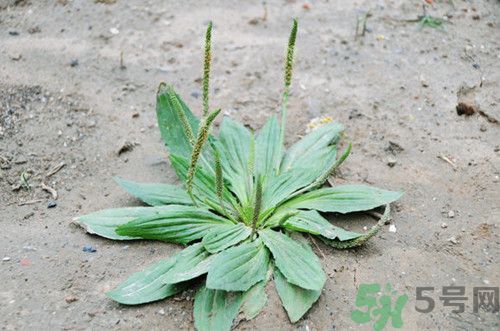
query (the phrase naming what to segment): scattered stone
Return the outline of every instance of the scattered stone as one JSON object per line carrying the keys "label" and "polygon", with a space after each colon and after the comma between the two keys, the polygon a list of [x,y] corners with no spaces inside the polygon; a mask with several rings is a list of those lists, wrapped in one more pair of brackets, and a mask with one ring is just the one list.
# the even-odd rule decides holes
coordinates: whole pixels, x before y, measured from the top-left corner
{"label": "scattered stone", "polygon": [[49,200],[47,207],[48,208],[55,208],[57,206],[57,202],[54,200]]}
{"label": "scattered stone", "polygon": [[77,67],[79,64],[79,60],[77,59],[72,59],[69,64],[70,64],[71,67]]}
{"label": "scattered stone", "polygon": [[477,112],[478,112],[477,108],[475,105],[468,103],[463,102],[459,102],[456,107],[457,114],[460,116],[463,115],[470,116]]}
{"label": "scattered stone", "polygon": [[19,32],[14,30],[7,32],[10,34],[8,35],[15,36],[19,36]]}
{"label": "scattered stone", "polygon": [[127,152],[134,150],[132,149],[138,144],[127,140],[125,140],[120,146],[118,150],[117,151],[117,155],[119,156],[124,153]]}
{"label": "scattered stone", "polygon": [[4,262],[7,262],[11,260],[11,258],[9,257],[5,257],[1,260]]}
{"label": "scattered stone", "polygon": [[447,215],[448,215],[448,218],[454,218],[455,214],[456,213],[452,210],[450,210]]}
{"label": "scattered stone", "polygon": [[37,249],[30,245],[25,245],[27,246],[23,246],[23,250],[26,251],[36,251]]}
{"label": "scattered stone", "polygon": [[453,244],[458,244],[458,243],[457,239],[453,236],[449,238],[448,241],[449,242]]}
{"label": "scattered stone", "polygon": [[135,112],[132,114],[132,118],[137,118],[141,115],[140,114],[139,112]]}
{"label": "scattered stone", "polygon": [[30,212],[22,217],[24,218],[22,219],[26,220],[35,215],[35,214],[34,212]]}
{"label": "scattered stone", "polygon": [[397,161],[395,158],[391,157],[389,157],[387,161],[387,165],[392,168],[393,167],[396,165]]}
{"label": "scattered stone", "polygon": [[394,233],[398,232],[397,231],[396,226],[393,224],[392,223],[389,227],[389,232]]}
{"label": "scattered stone", "polygon": [[69,297],[68,295],[65,299],[66,302],[68,303],[72,303],[78,301],[78,298],[76,296],[70,295]]}
{"label": "scattered stone", "polygon": [[484,279],[483,282],[485,285],[489,285],[490,283],[491,282],[487,279]]}
{"label": "scattered stone", "polygon": [[446,223],[442,223],[441,225],[441,229],[442,228],[444,229],[448,227],[448,224]]}
{"label": "scattered stone", "polygon": [[157,313],[160,315],[165,315],[165,310],[164,309],[160,309]]}
{"label": "scattered stone", "polygon": [[29,259],[25,258],[20,260],[20,265],[23,266],[28,266],[32,263],[31,262]]}
{"label": "scattered stone", "polygon": [[109,32],[113,35],[117,35],[119,34],[119,30],[115,27],[111,28],[110,28]]}
{"label": "scattered stone", "polygon": [[10,59],[13,61],[18,61],[22,59],[22,54],[20,53],[13,53],[15,54],[10,54]]}
{"label": "scattered stone", "polygon": [[200,93],[196,91],[192,91],[194,92],[190,92],[192,93],[190,94],[193,98],[198,99],[200,95]]}
{"label": "scattered stone", "polygon": [[476,63],[475,63],[471,65],[473,66],[473,68],[477,70],[480,69],[480,65]]}
{"label": "scattered stone", "polygon": [[474,114],[479,111],[475,99],[476,90],[476,86],[472,86],[462,85],[459,89],[457,93],[457,100],[456,111],[459,116],[464,115],[469,116]]}
{"label": "scattered stone", "polygon": [[394,155],[396,155],[402,152],[404,149],[402,146],[395,142],[391,141],[389,141],[389,145],[385,148],[385,151],[392,153]]}
{"label": "scattered stone", "polygon": [[82,251],[84,252],[93,253],[97,252],[97,249],[90,245],[87,245],[83,247]]}
{"label": "scattered stone", "polygon": [[38,26],[34,26],[36,27],[32,27],[28,29],[28,33],[31,34],[39,33],[41,32],[41,28]]}

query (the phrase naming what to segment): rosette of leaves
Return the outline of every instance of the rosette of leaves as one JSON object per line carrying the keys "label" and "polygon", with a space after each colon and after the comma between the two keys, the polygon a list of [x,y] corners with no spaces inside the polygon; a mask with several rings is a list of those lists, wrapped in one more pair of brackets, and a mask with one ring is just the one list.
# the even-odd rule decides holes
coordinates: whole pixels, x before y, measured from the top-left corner
{"label": "rosette of leaves", "polygon": [[[317,238],[336,248],[349,248],[361,245],[378,231],[389,212],[388,204],[398,199],[401,193],[360,185],[344,185],[324,187],[327,179],[349,154],[350,146],[341,156],[337,156],[337,145],[344,127],[337,123],[328,123],[316,129],[285,150],[284,143],[287,103],[292,74],[293,57],[297,26],[295,19],[289,39],[285,68],[285,80],[280,122],[273,114],[257,134],[226,116],[222,121],[218,135],[211,133],[211,125],[221,110],[209,111],[208,93],[209,89],[211,23],[207,29],[203,86],[203,117],[199,121],[172,87],[160,84],[157,95],[157,116],[162,138],[167,146],[171,164],[183,185],[139,183],[117,178],[118,184],[149,206],[109,209],[76,218],[88,232],[116,240],[150,239],[186,245],[183,250],[171,257],[157,262],[140,272],[133,274],[107,295],[121,304],[136,305],[163,299],[201,283],[194,300],[194,319],[197,330],[229,330],[240,311],[247,320],[256,317],[266,304],[266,285],[272,279],[291,322],[297,322],[320,296],[326,277],[319,259],[301,233]],[[324,213],[346,213],[370,210],[381,206],[387,206],[382,220],[367,233],[355,233],[336,226],[326,219]]]}

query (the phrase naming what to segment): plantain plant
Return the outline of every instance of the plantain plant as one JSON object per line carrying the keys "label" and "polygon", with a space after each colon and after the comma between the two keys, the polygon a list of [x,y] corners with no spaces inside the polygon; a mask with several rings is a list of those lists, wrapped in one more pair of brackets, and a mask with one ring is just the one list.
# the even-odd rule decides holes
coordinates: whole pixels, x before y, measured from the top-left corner
{"label": "plantain plant", "polygon": [[[199,121],[171,86],[161,83],[157,93],[157,116],[162,138],[167,146],[171,163],[183,185],[138,183],[116,177],[117,184],[149,206],[108,209],[79,217],[75,220],[90,233],[117,240],[152,239],[189,246],[168,259],[162,260],[131,276],[106,295],[121,304],[134,305],[160,300],[201,283],[194,300],[194,323],[198,330],[230,330],[234,320],[240,312],[245,319],[255,318],[267,302],[265,287],[272,278],[280,299],[292,323],[298,321],[319,297],[326,280],[319,260],[301,233],[320,240],[335,248],[351,248],[361,245],[376,233],[389,216],[389,204],[400,197],[402,193],[383,190],[363,185],[341,185],[333,187],[323,187],[330,175],[348,156],[352,145],[338,158],[336,147],[344,127],[337,123],[328,123],[318,128],[285,150],[284,141],[287,106],[291,82],[297,24],[294,20],[288,44],[286,59],[280,123],[274,114],[257,134],[226,116],[222,121],[218,135],[211,134],[211,127],[220,110],[209,111],[209,80],[211,53],[211,22],[206,32],[203,84],[203,117]],[[347,213],[369,210],[386,205],[383,217],[366,233],[351,232],[331,224],[321,213]]]}

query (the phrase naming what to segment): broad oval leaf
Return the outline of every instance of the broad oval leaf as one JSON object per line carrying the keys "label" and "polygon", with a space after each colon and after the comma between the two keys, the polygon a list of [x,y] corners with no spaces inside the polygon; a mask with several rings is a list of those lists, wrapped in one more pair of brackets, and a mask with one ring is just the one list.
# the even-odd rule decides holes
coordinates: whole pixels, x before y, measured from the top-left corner
{"label": "broad oval leaf", "polygon": [[316,302],[321,294],[321,290],[311,290],[305,289],[290,283],[284,276],[276,266],[274,269],[274,279],[277,291],[280,297],[282,303],[288,315],[291,322],[294,323],[298,321],[311,307],[314,302]]}
{"label": "broad oval leaf", "polygon": [[223,119],[220,127],[218,139],[216,145],[221,154],[221,159],[224,172],[224,176],[228,181],[232,190],[240,201],[246,202],[248,198],[249,169],[249,162],[251,134],[249,130],[239,123],[226,116]]}
{"label": "broad oval leaf", "polygon": [[319,259],[307,245],[299,243],[282,233],[268,229],[259,231],[260,236],[273,255],[276,265],[285,276],[290,283],[306,289],[315,290],[321,290],[326,280],[326,276],[322,269]]}
{"label": "broad oval leaf", "polygon": [[255,140],[255,151],[256,167],[257,173],[266,177],[270,177],[275,174],[281,160],[281,156],[279,153],[280,129],[276,115],[272,115],[259,132]]}
{"label": "broad oval leaf", "polygon": [[237,244],[250,236],[252,230],[246,226],[242,222],[237,224],[233,224],[221,225],[210,230],[202,239],[202,243],[206,250],[211,253],[215,253]]}
{"label": "broad oval leaf", "polygon": [[[189,157],[192,151],[192,147],[186,134],[185,134],[181,119],[180,118],[170,99],[169,93],[175,93],[166,84],[162,83],[158,88],[156,109],[158,124],[162,138],[168,148],[170,153],[176,154],[185,157]],[[180,102],[182,109],[195,136],[196,136],[198,130],[199,122],[198,120],[189,109],[179,95],[175,94]]]}
{"label": "broad oval leaf", "polygon": [[232,224],[231,222],[210,212],[205,209],[198,208],[191,206],[181,206],[173,205],[163,207],[163,210],[154,215],[136,218],[128,223],[121,225],[116,229],[116,233],[123,236],[138,237],[148,239],[153,239],[177,243],[186,244],[194,240],[201,238],[216,226],[224,224]]}
{"label": "broad oval leaf", "polygon": [[129,240],[140,239],[140,238],[117,234],[116,229],[120,226],[126,224],[135,219],[143,217],[151,217],[165,211],[168,207],[162,206],[164,207],[131,207],[108,209],[77,217],[74,220],[77,224],[83,227],[88,233],[115,240]]}
{"label": "broad oval leaf", "polygon": [[322,236],[329,239],[336,239],[343,241],[354,239],[362,236],[362,234],[344,230],[344,229],[333,225],[316,211],[312,210],[313,211],[301,211],[296,215],[290,218],[284,223],[283,227],[290,230],[309,233]]}
{"label": "broad oval leaf", "polygon": [[129,193],[147,204],[153,206],[158,206],[170,204],[185,205],[192,205],[192,202],[185,190],[180,187],[173,185],[157,183],[139,183],[123,179],[119,177],[114,177],[115,181]]}
{"label": "broad oval leaf", "polygon": [[246,291],[253,285],[266,278],[269,262],[269,253],[260,239],[245,243],[238,246],[230,248],[218,254],[211,265],[208,274],[206,284],[207,288],[231,291]]}
{"label": "broad oval leaf", "polygon": [[246,320],[250,320],[256,317],[262,310],[265,306],[267,302],[267,295],[265,290],[266,286],[272,272],[272,268],[269,272],[265,280],[259,282],[251,287],[250,289],[243,293],[243,300],[241,308],[243,315]]}
{"label": "broad oval leaf", "polygon": [[165,284],[174,284],[193,279],[208,272],[208,270],[216,255],[210,255],[203,247],[200,242],[196,244],[192,245],[180,252],[177,256],[176,262],[169,271],[162,276],[161,282]]}
{"label": "broad oval leaf", "polygon": [[[324,151],[331,152],[331,147],[339,140],[340,134],[344,129],[342,125],[337,123],[328,123],[317,128],[289,148],[283,158],[281,165],[281,172],[285,172],[295,168],[301,168],[313,170],[317,168],[321,168],[320,173],[322,172],[326,160],[328,160],[327,155],[324,154]],[[333,159],[335,159],[335,155],[333,155]]]}
{"label": "broad oval leaf", "polygon": [[231,329],[233,322],[237,315],[242,301],[242,294],[239,292],[229,292],[221,290],[208,289],[204,286],[202,286],[195,295],[193,312],[195,327],[198,331],[228,331]]}
{"label": "broad oval leaf", "polygon": [[131,305],[135,305],[160,300],[177,293],[181,291],[185,288],[185,284],[164,284],[161,280],[162,276],[170,270],[176,261],[176,256],[169,259],[160,261],[148,267],[144,270],[133,274],[117,287],[111,291],[107,292],[107,295],[112,299],[122,304]]}
{"label": "broad oval leaf", "polygon": [[390,191],[384,190],[364,185],[341,185],[329,188],[324,188],[312,191],[296,197],[292,199],[284,204],[287,208],[306,209],[311,209],[326,212],[331,212],[348,213],[352,212],[370,210],[380,206],[388,204],[397,200],[402,196],[402,192]]}

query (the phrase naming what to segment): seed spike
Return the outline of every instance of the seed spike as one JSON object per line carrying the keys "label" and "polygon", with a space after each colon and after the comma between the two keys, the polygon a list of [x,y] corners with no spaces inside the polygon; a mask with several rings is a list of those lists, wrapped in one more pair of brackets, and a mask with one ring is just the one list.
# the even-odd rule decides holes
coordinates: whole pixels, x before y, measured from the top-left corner
{"label": "seed spike", "polygon": [[[287,108],[288,104],[289,92],[290,87],[292,78],[294,57],[294,51],[298,27],[298,23],[297,19],[294,19],[288,42],[287,53],[285,65],[284,84],[284,90],[282,98],[281,109],[281,119],[280,142],[279,144],[280,148],[280,156],[284,148],[284,139],[286,126]],[[277,164],[277,169],[279,169],[280,164]],[[279,157],[278,160],[282,160]]]}
{"label": "seed spike", "polygon": [[185,133],[188,139],[191,146],[193,146],[195,142],[195,139],[193,131],[191,125],[190,125],[186,116],[183,109],[179,99],[172,87],[169,87],[168,94],[168,96],[182,124]]}
{"label": "seed spike", "polygon": [[197,162],[201,154],[202,148],[208,137],[212,122],[215,120],[216,116],[220,113],[221,109],[219,109],[214,111],[204,118],[203,122],[201,123],[197,138],[196,143],[193,148],[190,165],[188,172],[187,185],[187,190],[189,194],[195,205],[196,205],[192,191],[193,181],[196,169]]}
{"label": "seed spike", "polygon": [[259,216],[262,202],[262,181],[259,175],[256,179],[256,185],[255,196],[253,212],[252,219],[252,230],[251,239],[253,240],[256,230]]}
{"label": "seed spike", "polygon": [[212,26],[212,22],[210,21],[207,28],[206,32],[205,41],[204,62],[203,81],[203,117],[207,116],[209,109],[209,82],[210,76],[211,54],[211,42]]}
{"label": "seed spike", "polygon": [[211,146],[213,150],[215,160],[215,164],[216,186],[216,193],[219,200],[219,202],[225,213],[227,214],[222,198],[224,185],[223,170],[222,166],[220,153],[216,147],[215,144],[211,143]]}

